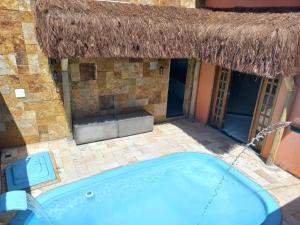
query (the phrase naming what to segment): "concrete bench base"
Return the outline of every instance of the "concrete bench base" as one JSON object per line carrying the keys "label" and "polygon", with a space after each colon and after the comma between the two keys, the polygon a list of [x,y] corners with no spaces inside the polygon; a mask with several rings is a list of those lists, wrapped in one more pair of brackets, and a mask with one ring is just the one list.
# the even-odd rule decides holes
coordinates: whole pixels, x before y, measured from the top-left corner
{"label": "concrete bench base", "polygon": [[140,111],[142,112],[137,112],[119,115],[115,117],[111,116],[91,118],[87,118],[74,121],[73,129],[74,133],[74,137],[76,144],[82,144],[94,142],[109,139],[133,135],[153,131],[154,117],[145,111]]}
{"label": "concrete bench base", "polygon": [[118,136],[121,137],[133,135],[148,132],[153,131],[153,128],[154,120],[153,116],[146,112],[142,111],[143,112],[136,112],[117,116],[118,125],[118,129],[119,133]]}
{"label": "concrete bench base", "polygon": [[111,117],[93,118],[87,118],[75,121],[73,127],[74,133],[74,137],[76,144],[82,144],[94,142],[102,140],[110,139],[118,137],[118,126],[117,122],[112,115]]}

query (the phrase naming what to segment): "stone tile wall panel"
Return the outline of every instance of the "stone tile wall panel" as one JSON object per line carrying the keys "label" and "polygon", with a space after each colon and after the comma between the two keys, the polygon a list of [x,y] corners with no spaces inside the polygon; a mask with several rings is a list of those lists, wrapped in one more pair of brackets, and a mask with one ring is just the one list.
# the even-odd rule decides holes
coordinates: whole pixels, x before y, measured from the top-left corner
{"label": "stone tile wall panel", "polygon": [[[150,60],[118,59],[92,59],[88,61],[85,59],[79,59],[71,61],[69,65],[70,69],[72,84],[72,115],[74,119],[100,115],[117,114],[143,109],[147,110],[154,115],[156,122],[165,119],[166,113],[166,108],[168,84],[169,74],[168,75],[169,60],[151,60],[164,67],[164,71],[161,75],[158,67],[154,70],[150,70]],[[78,70],[81,65],[87,63],[93,63],[97,66],[96,80],[84,80],[78,81],[78,77],[81,77],[82,71]],[[148,106],[153,104],[153,107]]]}
{"label": "stone tile wall panel", "polygon": [[[0,149],[6,147],[20,145],[42,141],[46,141],[65,137],[67,127],[61,94],[61,84],[55,84],[49,71],[48,58],[43,54],[36,41],[34,13],[31,8],[31,0],[2,0],[0,3],[0,98]],[[18,88],[23,88],[26,94],[26,98],[16,98],[14,90]]]}

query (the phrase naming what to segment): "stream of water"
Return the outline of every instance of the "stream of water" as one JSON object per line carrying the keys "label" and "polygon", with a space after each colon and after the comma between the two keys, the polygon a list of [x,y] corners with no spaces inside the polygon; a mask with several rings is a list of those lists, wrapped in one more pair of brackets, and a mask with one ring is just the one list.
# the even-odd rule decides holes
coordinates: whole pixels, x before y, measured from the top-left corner
{"label": "stream of water", "polygon": [[[246,150],[249,150],[254,151],[249,147],[255,147],[257,142],[258,143],[261,141],[269,134],[276,131],[276,130],[290,126],[292,122],[278,122],[267,127],[262,130],[248,143],[247,143],[241,151],[234,159],[230,164],[229,166],[218,183],[216,184],[213,195],[205,206],[201,217],[203,222],[203,219],[206,215],[211,206],[218,195],[223,183],[225,180],[226,176],[230,171],[237,163],[238,161]],[[197,225],[205,225],[201,223],[200,223]]]}
{"label": "stream of water", "polygon": [[26,197],[28,210],[31,210],[36,216],[44,219],[47,223],[47,225],[58,225],[53,223],[43,207],[41,205],[34,197],[29,194],[26,194]]}

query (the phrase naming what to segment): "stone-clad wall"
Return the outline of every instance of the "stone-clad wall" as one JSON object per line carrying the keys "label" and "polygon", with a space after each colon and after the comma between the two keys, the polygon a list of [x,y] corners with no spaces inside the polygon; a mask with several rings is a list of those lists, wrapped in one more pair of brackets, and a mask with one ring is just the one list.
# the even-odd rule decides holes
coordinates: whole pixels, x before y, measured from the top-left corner
{"label": "stone-clad wall", "polygon": [[[66,123],[61,95],[57,90],[61,89],[55,85],[49,72],[48,59],[41,51],[37,43],[35,33],[35,20],[30,0],[1,0],[0,3],[0,149],[4,147],[11,146],[21,145],[25,143],[31,143],[61,138],[66,136]],[[26,98],[16,98],[14,90],[18,88],[25,89]]]}
{"label": "stone-clad wall", "polygon": [[[48,59],[42,52],[37,43],[35,33],[35,20],[32,8],[35,0],[0,0],[0,148],[56,139],[63,138],[67,136],[67,126],[62,98],[61,81],[56,84],[52,78],[48,63]],[[124,60],[113,60],[113,68],[101,70],[101,59],[97,63],[97,73],[95,81],[73,83],[74,96],[83,96],[73,100],[74,112],[79,112],[73,116],[78,117],[92,113],[106,114],[113,111],[115,112],[142,107],[155,115],[157,120],[164,118],[166,102],[166,85],[167,76],[159,77],[156,71],[147,72],[148,62],[124,62]],[[130,2],[147,4],[168,5],[191,7],[195,6],[195,0],[130,0]],[[25,89],[26,98],[16,98],[15,89]],[[84,109],[76,107],[84,104],[82,98],[88,101],[90,108]],[[91,98],[87,100],[86,95],[90,90],[92,93]],[[77,85],[83,88],[79,92]],[[105,76],[105,82],[102,82]]]}
{"label": "stone-clad wall", "polygon": [[[169,60],[150,60],[120,59],[96,59],[92,60],[80,59],[82,60],[70,61],[69,68],[71,74],[72,86],[72,92],[71,96],[72,102],[72,115],[74,119],[91,116],[102,115],[111,115],[133,111],[140,109],[144,109],[155,116],[155,121],[161,121],[165,119],[166,115],[167,99],[169,75]],[[95,68],[94,74],[89,75],[89,70],[83,67],[87,65]],[[163,67],[162,75],[159,67]]]}

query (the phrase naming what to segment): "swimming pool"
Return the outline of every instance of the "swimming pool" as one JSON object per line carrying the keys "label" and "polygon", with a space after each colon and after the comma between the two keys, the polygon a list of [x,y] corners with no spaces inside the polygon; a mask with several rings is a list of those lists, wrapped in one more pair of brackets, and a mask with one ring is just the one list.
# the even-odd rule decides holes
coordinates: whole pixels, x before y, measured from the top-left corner
{"label": "swimming pool", "polygon": [[[204,217],[202,213],[206,204],[214,193],[215,189],[228,165],[222,161],[210,155],[197,153],[179,153],[112,170],[59,187],[41,195],[37,198],[51,218],[55,225],[179,225],[279,225],[281,220],[281,214],[277,203],[265,190],[234,169],[230,170],[217,196]],[[19,225],[24,224],[33,225],[46,225],[42,218],[37,218],[31,211],[19,212],[11,225]]]}

